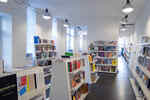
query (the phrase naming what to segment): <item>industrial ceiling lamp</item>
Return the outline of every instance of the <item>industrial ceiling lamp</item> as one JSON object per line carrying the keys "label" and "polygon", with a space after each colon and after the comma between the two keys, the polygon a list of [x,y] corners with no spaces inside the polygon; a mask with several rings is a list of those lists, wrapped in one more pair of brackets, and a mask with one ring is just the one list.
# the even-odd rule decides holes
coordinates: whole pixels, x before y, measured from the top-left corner
{"label": "industrial ceiling lamp", "polygon": [[128,15],[126,15],[121,19],[120,23],[123,24],[127,24],[128,22]]}
{"label": "industrial ceiling lamp", "polygon": [[0,3],[7,3],[9,1],[7,0],[0,0]]}
{"label": "industrial ceiling lamp", "polygon": [[65,19],[64,27],[67,27],[65,28],[69,27],[69,23],[68,19]]}
{"label": "industrial ceiling lamp", "polygon": [[43,18],[47,20],[51,19],[51,14],[49,13],[47,8],[46,8],[43,15]]}
{"label": "industrial ceiling lamp", "polygon": [[126,26],[126,24],[121,24],[120,27],[120,31],[127,31],[128,29]]}
{"label": "industrial ceiling lamp", "polygon": [[134,11],[134,9],[132,5],[131,4],[130,0],[126,0],[126,3],[122,10],[123,13],[128,14]]}

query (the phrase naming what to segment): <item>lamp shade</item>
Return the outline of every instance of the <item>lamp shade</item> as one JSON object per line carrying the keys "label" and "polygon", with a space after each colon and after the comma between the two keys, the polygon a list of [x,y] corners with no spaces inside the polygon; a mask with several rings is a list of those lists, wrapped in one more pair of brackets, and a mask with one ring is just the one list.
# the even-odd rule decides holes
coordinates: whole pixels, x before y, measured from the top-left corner
{"label": "lamp shade", "polygon": [[0,3],[7,3],[9,1],[7,0],[0,0]]}
{"label": "lamp shade", "polygon": [[43,18],[47,20],[52,18],[50,13],[49,13],[47,8],[46,8],[43,15]]}
{"label": "lamp shade", "polygon": [[122,12],[126,14],[128,14],[134,11],[134,9],[130,2],[130,0],[127,0],[127,1],[123,8],[122,7]]}

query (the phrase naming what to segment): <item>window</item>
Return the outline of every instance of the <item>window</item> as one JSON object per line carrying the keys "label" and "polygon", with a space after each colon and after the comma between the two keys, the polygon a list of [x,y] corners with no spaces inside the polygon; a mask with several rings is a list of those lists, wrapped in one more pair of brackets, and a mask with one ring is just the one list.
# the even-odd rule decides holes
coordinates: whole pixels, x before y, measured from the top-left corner
{"label": "window", "polygon": [[27,44],[26,53],[29,54],[34,54],[34,38],[33,40],[36,30],[36,14],[33,8],[28,7],[27,10]]}
{"label": "window", "polygon": [[74,50],[74,28],[73,27],[69,28],[71,27],[67,27],[66,29],[67,35],[66,36],[66,40],[67,44],[66,42],[67,47],[66,51],[69,52]]}
{"label": "window", "polygon": [[80,35],[80,51],[84,50],[83,49],[83,35]]}

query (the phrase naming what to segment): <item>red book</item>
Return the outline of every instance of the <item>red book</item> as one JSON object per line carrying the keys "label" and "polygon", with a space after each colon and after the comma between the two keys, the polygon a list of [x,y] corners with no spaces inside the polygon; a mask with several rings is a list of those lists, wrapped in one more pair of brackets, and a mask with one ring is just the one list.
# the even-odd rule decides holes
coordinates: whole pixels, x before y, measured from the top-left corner
{"label": "red book", "polygon": [[80,61],[77,61],[77,68],[80,69]]}
{"label": "red book", "polygon": [[21,86],[23,86],[27,84],[27,80],[26,76],[22,76],[24,77],[21,77]]}
{"label": "red book", "polygon": [[70,71],[71,73],[73,69],[72,66],[72,62],[70,62]]}

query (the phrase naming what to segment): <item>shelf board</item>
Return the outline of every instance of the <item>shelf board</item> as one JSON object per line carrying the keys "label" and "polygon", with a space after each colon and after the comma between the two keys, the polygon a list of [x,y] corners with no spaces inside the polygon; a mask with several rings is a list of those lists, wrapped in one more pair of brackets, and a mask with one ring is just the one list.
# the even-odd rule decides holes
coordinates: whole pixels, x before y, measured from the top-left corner
{"label": "shelf board", "polygon": [[52,57],[47,57],[48,58],[35,59],[38,61],[48,60],[52,60],[56,58]]}
{"label": "shelf board", "polygon": [[114,66],[116,65],[108,64],[96,64],[94,65],[103,66]]}
{"label": "shelf board", "polygon": [[103,44],[105,45],[96,45],[96,44],[93,46],[104,46],[105,47],[112,46],[119,47],[117,45],[105,44],[107,45]]}
{"label": "shelf board", "polygon": [[80,67],[80,69],[78,69],[72,72],[68,72],[71,74],[75,74],[81,71],[84,71],[84,67]]}
{"label": "shelf board", "polygon": [[47,45],[56,46],[50,43],[38,43],[33,45],[36,45],[34,46],[41,45]]}
{"label": "shelf board", "polygon": [[75,87],[71,89],[74,91],[75,91],[79,89],[85,82],[85,80],[83,80]]}
{"label": "shelf board", "polygon": [[147,70],[149,69],[147,69],[141,65],[139,63],[138,65],[139,67],[147,76],[148,77],[150,78],[150,71]]}
{"label": "shelf board", "polygon": [[142,89],[144,94],[147,98],[149,100],[150,100],[150,91],[146,86],[143,81],[137,74],[135,71],[131,70],[133,74],[133,75],[139,84]]}
{"label": "shelf board", "polygon": [[96,71],[92,72],[94,71],[91,71],[92,74],[96,73]]}
{"label": "shelf board", "polygon": [[[47,98],[46,99],[46,100],[50,100],[50,97],[49,97]],[[40,99],[39,98],[39,100],[40,100]]]}
{"label": "shelf board", "polygon": [[45,85],[45,89],[47,89],[51,87],[51,83],[47,85]]}
{"label": "shelf board", "polygon": [[42,88],[31,90],[33,91],[27,92],[23,95],[18,97],[20,98],[17,99],[22,100],[26,100],[23,98],[27,98],[25,99],[28,100],[38,95],[43,93],[44,89],[44,86],[43,88],[41,87]]}
{"label": "shelf board", "polygon": [[115,50],[113,51],[95,51],[97,50],[91,52],[120,52]]}
{"label": "shelf board", "polygon": [[42,51],[40,50],[36,50],[36,53],[47,52],[56,52],[56,50],[46,50]]}
{"label": "shelf board", "polygon": [[52,73],[49,73],[43,76],[46,77],[50,75],[52,75]]}
{"label": "shelf board", "polygon": [[84,94],[81,95],[81,100],[85,100],[86,96],[87,98],[88,93]]}
{"label": "shelf board", "polygon": [[118,56],[114,57],[98,57],[101,59],[118,59]]}
{"label": "shelf board", "polygon": [[98,79],[99,81],[99,76],[97,76],[97,77],[93,83],[97,83]]}
{"label": "shelf board", "polygon": [[116,72],[104,71],[98,71],[96,72],[105,73],[110,73],[114,74],[118,72],[116,70]]}
{"label": "shelf board", "polygon": [[135,83],[134,79],[129,79],[134,92],[135,96],[136,96],[136,100],[143,100],[139,93]]}

